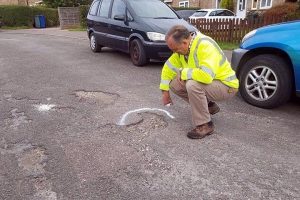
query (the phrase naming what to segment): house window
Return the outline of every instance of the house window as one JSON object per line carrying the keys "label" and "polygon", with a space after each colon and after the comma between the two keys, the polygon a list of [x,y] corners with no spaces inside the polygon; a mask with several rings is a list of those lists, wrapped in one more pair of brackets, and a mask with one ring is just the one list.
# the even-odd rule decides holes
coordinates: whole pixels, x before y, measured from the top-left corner
{"label": "house window", "polygon": [[245,6],[246,3],[246,0],[239,0],[238,3],[238,7],[239,11],[244,11],[245,9],[246,4]]}
{"label": "house window", "polygon": [[171,6],[172,2],[172,0],[164,0],[163,2],[168,5]]}
{"label": "house window", "polygon": [[189,7],[189,1],[180,1],[179,3],[179,7]]}
{"label": "house window", "polygon": [[258,0],[252,0],[252,9],[255,10],[258,8]]}
{"label": "house window", "polygon": [[272,6],[272,0],[261,0],[260,4],[260,8],[263,9],[271,8]]}

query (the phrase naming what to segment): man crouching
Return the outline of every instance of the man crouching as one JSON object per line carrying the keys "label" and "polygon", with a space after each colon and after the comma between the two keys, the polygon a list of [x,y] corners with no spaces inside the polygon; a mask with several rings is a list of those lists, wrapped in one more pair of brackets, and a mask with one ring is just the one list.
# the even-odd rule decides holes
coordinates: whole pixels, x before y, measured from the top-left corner
{"label": "man crouching", "polygon": [[209,37],[198,32],[196,33],[190,33],[187,28],[181,25],[176,25],[170,29],[166,35],[166,43],[173,53],[164,65],[162,70],[160,88],[162,91],[162,100],[164,105],[173,104],[170,96],[169,89],[171,89],[174,93],[190,103],[192,114],[192,120],[195,127],[194,129],[188,132],[187,137],[194,139],[200,139],[208,135],[212,134],[214,130],[214,126],[211,120],[211,115],[216,114],[220,109],[218,105],[213,101],[219,101],[232,98],[238,92],[239,82],[235,73],[223,52],[214,40]]}

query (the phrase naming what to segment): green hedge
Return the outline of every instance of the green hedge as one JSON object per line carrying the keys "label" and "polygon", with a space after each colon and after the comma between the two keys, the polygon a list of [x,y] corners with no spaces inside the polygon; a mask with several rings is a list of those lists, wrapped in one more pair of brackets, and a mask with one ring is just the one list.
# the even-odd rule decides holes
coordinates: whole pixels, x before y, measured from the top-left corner
{"label": "green hedge", "polygon": [[0,22],[1,20],[4,26],[14,27],[25,26],[29,27],[33,27],[34,23],[34,16],[37,15],[44,15],[46,19],[46,27],[51,27],[60,25],[59,24],[59,20],[58,13],[57,9],[56,9],[41,7],[18,6],[17,6],[0,6]]}
{"label": "green hedge", "polygon": [[81,5],[80,7],[79,5],[80,13],[80,22],[82,27],[87,27],[87,22],[86,18],[90,7],[90,5]]}

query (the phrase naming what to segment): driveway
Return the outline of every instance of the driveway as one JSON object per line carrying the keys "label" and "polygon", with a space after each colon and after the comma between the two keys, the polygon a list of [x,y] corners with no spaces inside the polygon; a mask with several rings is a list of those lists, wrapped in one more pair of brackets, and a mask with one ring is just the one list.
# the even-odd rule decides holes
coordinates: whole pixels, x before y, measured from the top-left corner
{"label": "driveway", "polygon": [[[0,31],[0,199],[48,199],[52,200],[127,199],[237,199],[300,199],[300,156],[299,136],[300,103],[290,103],[277,109],[265,110],[248,105],[237,96],[231,101],[220,103],[221,112],[212,117],[216,127],[216,133],[201,140],[191,140],[186,137],[186,132],[192,128],[189,105],[173,95],[174,106],[164,108],[161,104],[161,93],[159,89],[160,75],[162,63],[153,63],[141,68],[133,66],[128,55],[105,48],[101,53],[96,54],[91,52],[85,32],[74,32],[53,29]],[[138,114],[135,109],[142,109]]]}

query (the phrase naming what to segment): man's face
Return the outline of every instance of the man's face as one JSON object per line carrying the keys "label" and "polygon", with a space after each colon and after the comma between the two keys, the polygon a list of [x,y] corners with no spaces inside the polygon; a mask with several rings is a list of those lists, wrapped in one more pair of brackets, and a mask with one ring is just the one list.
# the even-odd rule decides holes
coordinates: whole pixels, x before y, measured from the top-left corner
{"label": "man's face", "polygon": [[169,37],[166,41],[167,44],[171,51],[174,51],[172,52],[177,53],[182,55],[186,55],[188,54],[189,40],[187,39],[183,39],[180,43],[176,43],[172,37]]}

